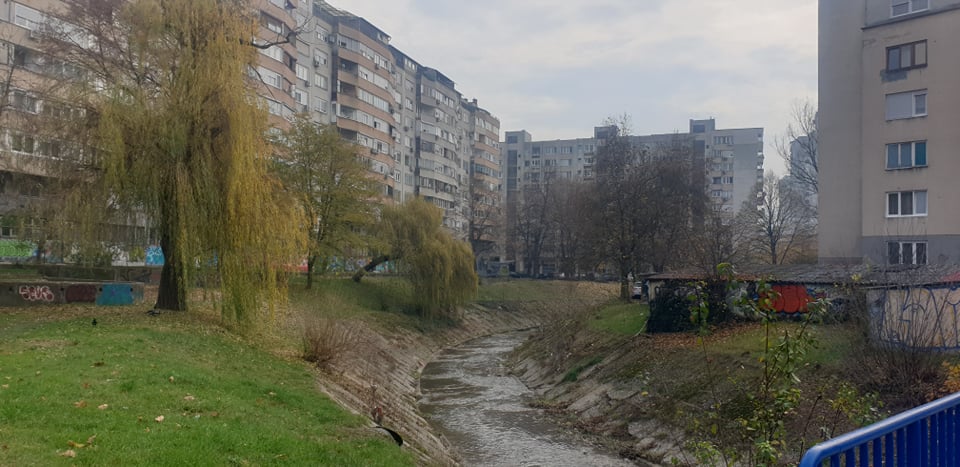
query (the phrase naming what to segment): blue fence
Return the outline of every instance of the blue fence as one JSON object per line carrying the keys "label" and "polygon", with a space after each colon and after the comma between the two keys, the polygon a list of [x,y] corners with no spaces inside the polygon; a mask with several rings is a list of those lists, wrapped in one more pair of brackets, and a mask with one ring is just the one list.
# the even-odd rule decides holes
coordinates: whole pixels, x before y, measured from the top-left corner
{"label": "blue fence", "polygon": [[866,427],[816,445],[806,452],[801,461],[800,467],[821,467],[828,464],[833,467],[872,466],[960,466],[960,393],[956,393]]}

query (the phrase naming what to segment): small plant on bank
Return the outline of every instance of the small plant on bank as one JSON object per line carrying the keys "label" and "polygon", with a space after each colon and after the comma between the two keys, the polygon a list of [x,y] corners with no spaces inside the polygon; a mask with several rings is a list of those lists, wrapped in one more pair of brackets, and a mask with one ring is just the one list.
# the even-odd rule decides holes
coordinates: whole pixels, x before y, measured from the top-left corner
{"label": "small plant on bank", "polygon": [[[722,433],[734,433],[741,446],[734,449],[721,447],[710,441],[699,440],[689,446],[698,463],[712,465],[723,464],[770,465],[777,464],[787,450],[787,434],[785,418],[795,415],[801,401],[798,371],[806,365],[809,351],[817,346],[817,342],[810,332],[809,325],[819,320],[826,308],[826,303],[822,301],[811,303],[799,327],[793,331],[776,327],[777,318],[772,305],[779,296],[764,279],[756,282],[756,295],[738,298],[736,305],[746,316],[760,319],[764,329],[761,354],[758,360],[760,373],[755,381],[743,383],[741,400],[721,401],[717,392],[713,391],[714,402],[706,413],[705,420],[695,420],[695,429],[707,439],[719,440]],[[705,282],[692,284],[692,292],[688,295],[691,322],[697,325],[701,336],[700,343],[704,350],[706,370],[712,373],[716,371],[707,355],[705,342],[701,337],[708,332],[708,321],[712,310]],[[726,283],[727,291],[740,290],[741,286],[735,278],[731,265],[721,264],[718,268],[718,274]]]}
{"label": "small plant on bank", "polygon": [[340,324],[335,320],[310,317],[304,319],[302,344],[303,342],[303,351],[302,358],[306,361],[313,363],[321,370],[327,370],[348,352],[355,344],[355,332],[347,326]]}

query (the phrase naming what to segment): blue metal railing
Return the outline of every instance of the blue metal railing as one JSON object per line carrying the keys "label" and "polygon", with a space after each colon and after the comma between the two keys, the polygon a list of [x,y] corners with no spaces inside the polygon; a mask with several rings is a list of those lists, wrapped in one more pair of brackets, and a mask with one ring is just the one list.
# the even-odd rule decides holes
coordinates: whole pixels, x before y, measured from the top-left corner
{"label": "blue metal railing", "polygon": [[816,445],[806,452],[801,461],[800,467],[821,467],[828,464],[832,467],[875,466],[941,466],[945,467],[960,466],[960,392],[958,392],[871,425]]}

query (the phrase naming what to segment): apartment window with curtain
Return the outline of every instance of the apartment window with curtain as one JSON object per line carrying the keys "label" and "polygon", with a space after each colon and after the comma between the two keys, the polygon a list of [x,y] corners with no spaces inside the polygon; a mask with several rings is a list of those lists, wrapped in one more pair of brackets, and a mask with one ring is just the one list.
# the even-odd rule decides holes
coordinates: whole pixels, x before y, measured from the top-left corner
{"label": "apartment window with curtain", "polygon": [[891,143],[886,145],[886,169],[891,170],[916,168],[927,166],[927,141],[914,141],[910,142]]}

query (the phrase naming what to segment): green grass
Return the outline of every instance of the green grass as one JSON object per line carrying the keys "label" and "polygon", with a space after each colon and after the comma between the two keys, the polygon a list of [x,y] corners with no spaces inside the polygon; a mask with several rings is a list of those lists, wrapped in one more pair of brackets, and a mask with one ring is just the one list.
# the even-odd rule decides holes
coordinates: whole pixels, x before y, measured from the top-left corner
{"label": "green grass", "polygon": [[484,279],[479,287],[477,302],[515,302],[548,301],[556,302],[568,298],[577,298],[581,296],[589,296],[593,297],[599,294],[608,294],[612,299],[618,293],[617,284],[550,280],[516,279]]}
{"label": "green grass", "polygon": [[[43,307],[14,311],[0,310],[0,439],[0,465],[227,465],[231,464],[344,465],[413,465],[413,457],[370,429],[366,420],[350,414],[317,391],[313,373],[301,362],[283,360],[250,345],[191,313],[147,317],[139,308]],[[69,448],[77,457],[62,457]],[[92,316],[98,317],[98,326],[91,326]]]}
{"label": "green grass", "polygon": [[615,303],[604,307],[596,314],[595,318],[589,322],[589,327],[594,330],[608,332],[621,335],[634,335],[644,330],[649,313],[649,307],[647,304],[635,303]]}
{"label": "green grass", "polygon": [[586,360],[585,360],[567,372],[562,379],[563,382],[575,382],[583,371],[603,361],[603,356],[598,355]]}

